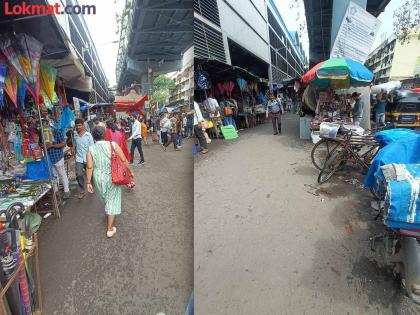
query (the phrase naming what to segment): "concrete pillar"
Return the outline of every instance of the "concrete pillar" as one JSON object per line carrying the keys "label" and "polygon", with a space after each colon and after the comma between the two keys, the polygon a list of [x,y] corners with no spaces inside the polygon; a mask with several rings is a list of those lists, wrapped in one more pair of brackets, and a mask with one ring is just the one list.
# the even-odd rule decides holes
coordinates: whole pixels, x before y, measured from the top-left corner
{"label": "concrete pillar", "polygon": [[[332,48],[334,44],[337,35],[348,6],[350,1],[350,0],[333,0],[332,16],[331,27],[331,38],[330,47]],[[354,3],[366,9],[367,0],[351,0]]]}
{"label": "concrete pillar", "polygon": [[151,76],[146,73],[145,73],[141,75],[141,91],[142,95],[148,94],[149,90],[151,87],[151,86],[149,78]]}

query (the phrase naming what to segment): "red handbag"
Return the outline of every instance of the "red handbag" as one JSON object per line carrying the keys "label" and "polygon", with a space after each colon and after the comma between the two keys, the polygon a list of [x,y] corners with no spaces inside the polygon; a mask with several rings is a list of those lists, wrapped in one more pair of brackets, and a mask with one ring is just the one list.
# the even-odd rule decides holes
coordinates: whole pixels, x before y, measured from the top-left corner
{"label": "red handbag", "polygon": [[111,165],[112,183],[115,185],[125,185],[129,184],[132,180],[128,169],[121,160],[116,154],[113,147],[112,142],[110,142],[111,148]]}

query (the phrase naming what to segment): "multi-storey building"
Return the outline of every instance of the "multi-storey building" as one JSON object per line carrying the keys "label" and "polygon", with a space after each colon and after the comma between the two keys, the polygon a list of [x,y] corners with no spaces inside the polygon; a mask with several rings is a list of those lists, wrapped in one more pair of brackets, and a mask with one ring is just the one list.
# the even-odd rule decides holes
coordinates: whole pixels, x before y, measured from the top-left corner
{"label": "multi-storey building", "polygon": [[281,84],[285,80],[303,74],[307,61],[296,33],[289,32],[281,17],[281,14],[272,0],[245,0],[241,1],[227,0],[194,0],[194,44],[195,48],[194,57],[204,59],[214,59],[226,64],[238,66],[245,69],[262,78],[268,79],[274,84]]}
{"label": "multi-storey building", "polygon": [[192,56],[193,52],[193,48],[192,48],[186,52],[184,56],[183,65],[182,70],[178,71],[168,74],[168,77],[174,80],[176,85],[176,90],[172,92],[169,100],[171,103],[177,101],[185,103],[193,101],[194,93],[194,65]]}
{"label": "multi-storey building", "polygon": [[267,1],[268,7],[267,11],[268,17],[269,37],[271,61],[271,71],[272,81],[279,83],[286,79],[301,76],[307,68],[308,60],[304,52],[298,36],[297,32],[289,32],[278,9],[272,0]]}
{"label": "multi-storey building", "polygon": [[369,56],[365,64],[375,75],[375,84],[378,84],[396,80],[402,80],[418,76],[416,68],[420,55],[420,42],[418,35],[419,30],[416,32],[413,31],[410,35],[410,42],[402,44],[394,34],[378,46]]}

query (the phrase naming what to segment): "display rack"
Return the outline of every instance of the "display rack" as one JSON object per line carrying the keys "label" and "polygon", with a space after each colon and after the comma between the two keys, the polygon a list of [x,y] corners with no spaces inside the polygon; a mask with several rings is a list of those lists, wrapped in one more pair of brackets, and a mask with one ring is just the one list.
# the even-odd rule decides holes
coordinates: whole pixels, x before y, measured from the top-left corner
{"label": "display rack", "polygon": [[[39,255],[38,238],[36,232],[33,236],[34,241],[31,250],[28,252],[26,252],[26,257],[34,257],[35,276],[36,298],[36,308],[33,314],[38,315],[42,314],[42,300],[41,283],[40,272]],[[25,266],[25,262],[24,260],[19,263],[17,268],[13,274],[4,287],[0,289],[0,315],[10,315],[4,302],[5,295],[15,281],[17,281],[19,273]]]}

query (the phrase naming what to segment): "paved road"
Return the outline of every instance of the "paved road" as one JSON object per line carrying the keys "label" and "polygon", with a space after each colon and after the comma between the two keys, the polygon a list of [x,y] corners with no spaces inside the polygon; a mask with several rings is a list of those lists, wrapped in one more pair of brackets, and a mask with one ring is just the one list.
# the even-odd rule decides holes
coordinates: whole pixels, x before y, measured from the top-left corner
{"label": "paved road", "polygon": [[71,200],[62,211],[62,216],[58,221],[51,216],[42,227],[40,250],[42,285],[44,297],[44,314],[137,314],[154,315],[160,312],[170,315],[183,314],[193,285],[193,165],[191,144],[181,152],[175,152],[171,149],[164,153],[158,145],[149,145],[144,148],[146,166],[134,166],[137,185],[133,192],[123,192],[123,207],[122,214],[117,220],[118,231],[114,239],[105,239],[105,216],[101,205],[96,196],[90,196],[81,201],[76,198]]}
{"label": "paved road", "polygon": [[[369,194],[356,185],[336,180],[319,188],[316,182],[317,174],[310,161],[311,144],[298,139],[298,118],[294,115],[288,114],[284,119],[284,135],[273,136],[270,123],[240,133],[240,140],[232,142],[214,142],[210,147],[211,152],[206,156],[199,156],[195,162],[194,270],[196,311],[198,315],[250,314],[420,314],[420,309],[403,296],[390,271],[380,267],[373,261],[369,246],[369,237],[382,230],[381,222],[372,221],[373,213],[369,206],[371,198]],[[362,179],[353,175],[348,178]]]}

